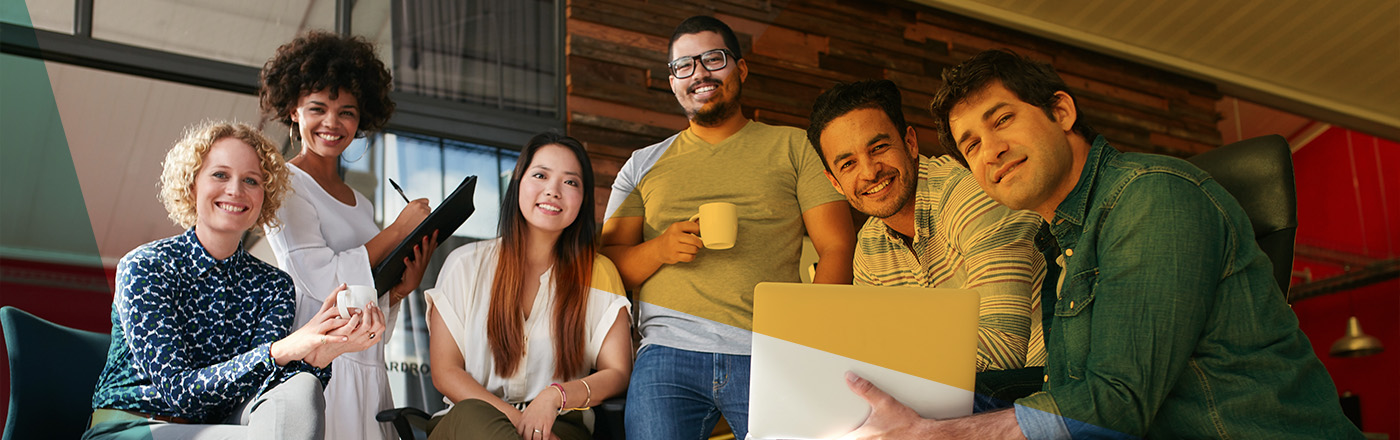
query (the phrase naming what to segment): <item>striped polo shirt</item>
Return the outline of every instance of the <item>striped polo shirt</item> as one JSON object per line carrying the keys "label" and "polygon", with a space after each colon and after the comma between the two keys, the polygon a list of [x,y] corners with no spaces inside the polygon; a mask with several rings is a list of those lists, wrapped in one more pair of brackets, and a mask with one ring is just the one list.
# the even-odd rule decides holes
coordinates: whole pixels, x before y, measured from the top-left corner
{"label": "striped polo shirt", "polygon": [[980,294],[977,371],[1010,369],[1045,365],[1045,353],[1040,310],[1040,287],[1045,275],[1045,260],[1036,249],[1034,239],[1043,219],[1030,210],[1014,211],[994,201],[982,191],[968,171],[949,156],[930,158],[921,156],[914,200],[916,236],[912,238],[912,249],[880,219],[872,217],[860,229],[853,265],[856,284],[974,289]]}

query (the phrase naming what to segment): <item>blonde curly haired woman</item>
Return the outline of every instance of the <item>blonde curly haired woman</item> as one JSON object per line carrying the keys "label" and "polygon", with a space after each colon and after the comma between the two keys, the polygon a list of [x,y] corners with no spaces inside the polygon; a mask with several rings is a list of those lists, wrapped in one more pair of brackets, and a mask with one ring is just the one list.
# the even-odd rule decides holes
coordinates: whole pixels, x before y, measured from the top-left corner
{"label": "blonde curly haired woman", "polygon": [[246,231],[276,222],[274,214],[288,190],[288,173],[278,151],[260,132],[245,124],[206,122],[190,128],[168,153],[163,165],[160,197],[173,221],[188,230],[182,234],[142,245],[122,258],[118,265],[112,317],[112,343],[93,398],[94,412],[85,439],[143,438],[168,439],[323,438],[323,387],[331,373],[324,368],[339,354],[362,350],[374,344],[369,335],[383,330],[382,314],[372,309],[343,320],[330,300],[309,323],[291,332],[295,309],[291,277],[245,252],[240,241]]}

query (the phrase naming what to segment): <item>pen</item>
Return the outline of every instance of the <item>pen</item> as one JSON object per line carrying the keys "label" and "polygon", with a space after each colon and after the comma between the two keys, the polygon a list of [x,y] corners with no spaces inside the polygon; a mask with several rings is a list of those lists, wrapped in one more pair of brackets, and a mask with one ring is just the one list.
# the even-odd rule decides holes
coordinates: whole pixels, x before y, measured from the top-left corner
{"label": "pen", "polygon": [[411,203],[404,193],[403,189],[391,178],[387,180],[392,186],[400,195],[406,203]]}

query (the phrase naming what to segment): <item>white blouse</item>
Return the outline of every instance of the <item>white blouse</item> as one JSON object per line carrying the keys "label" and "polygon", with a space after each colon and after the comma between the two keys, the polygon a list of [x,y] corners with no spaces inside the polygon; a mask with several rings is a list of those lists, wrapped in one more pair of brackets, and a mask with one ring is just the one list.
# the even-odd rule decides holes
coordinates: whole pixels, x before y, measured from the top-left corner
{"label": "white blouse", "polygon": [[289,273],[295,281],[297,294],[297,314],[294,328],[298,328],[311,320],[339,284],[375,285],[365,244],[381,231],[374,221],[374,212],[370,200],[355,190],[355,206],[346,205],[329,194],[308,174],[294,165],[288,164],[292,192],[287,196],[277,214],[282,224],[279,228],[266,228],[269,244],[278,260],[278,266]]}
{"label": "white blouse", "polygon": [[[280,267],[291,275],[295,283],[297,308],[294,329],[310,321],[339,284],[375,285],[365,244],[380,232],[374,220],[374,210],[369,200],[356,190],[354,206],[343,204],[327,192],[308,174],[294,165],[288,164],[292,193],[287,196],[277,214],[282,224],[279,228],[266,228],[267,238]],[[365,350],[341,354],[332,363],[333,375],[326,389],[326,439],[393,439],[392,425],[374,420],[376,412],[394,407],[384,359],[384,342],[393,336],[399,306],[389,307],[390,295],[379,297],[379,304],[386,318],[385,329],[378,342]]]}
{"label": "white blouse", "polygon": [[[552,321],[555,295],[552,268],[541,275],[531,314],[525,321],[525,353],[521,365],[511,377],[501,377],[496,373],[486,330],[493,278],[497,267],[500,238],[467,244],[454,250],[447,258],[439,275],[436,287],[426,291],[430,310],[436,309],[464,358],[466,371],[483,385],[487,391],[514,405],[528,401],[554,382],[555,362]],[[605,337],[617,318],[619,310],[630,307],[619,275],[613,263],[601,254],[595,257],[593,280],[586,305],[584,340],[585,366],[573,378],[583,377],[594,367]],[[455,403],[443,398],[450,405]]]}

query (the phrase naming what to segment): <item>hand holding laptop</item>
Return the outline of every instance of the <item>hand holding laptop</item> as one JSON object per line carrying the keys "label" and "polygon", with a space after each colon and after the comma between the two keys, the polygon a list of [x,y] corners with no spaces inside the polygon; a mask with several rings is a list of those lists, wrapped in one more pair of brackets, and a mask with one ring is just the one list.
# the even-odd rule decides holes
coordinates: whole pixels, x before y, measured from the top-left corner
{"label": "hand holding laptop", "polygon": [[[752,438],[813,439],[836,438],[864,426],[884,430],[883,421],[957,417],[971,414],[975,371],[978,294],[972,290],[779,283],[761,283],[755,288],[751,376],[749,433]],[[852,373],[868,379],[849,380]]]}
{"label": "hand holding laptop", "polygon": [[871,405],[870,415],[861,426],[854,431],[840,438],[843,440],[861,440],[869,438],[882,438],[919,437],[914,424],[910,421],[918,421],[922,419],[919,415],[868,381],[851,372],[846,372],[847,384],[851,391]]}

